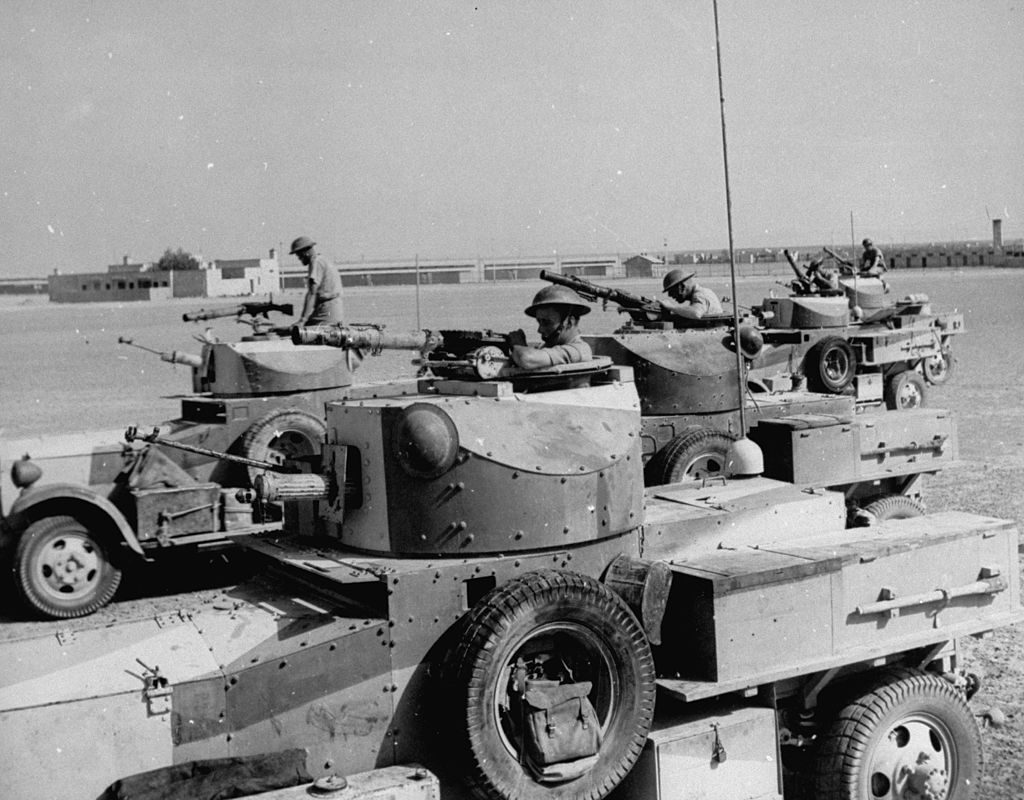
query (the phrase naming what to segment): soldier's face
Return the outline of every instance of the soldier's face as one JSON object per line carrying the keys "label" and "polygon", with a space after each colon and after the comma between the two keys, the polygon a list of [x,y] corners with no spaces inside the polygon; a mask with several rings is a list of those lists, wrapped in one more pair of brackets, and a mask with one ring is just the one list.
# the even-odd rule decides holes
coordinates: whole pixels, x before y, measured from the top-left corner
{"label": "soldier's face", "polygon": [[691,297],[693,289],[693,281],[688,280],[680,283],[673,287],[670,294],[674,299],[681,302],[687,300]]}
{"label": "soldier's face", "polygon": [[565,334],[567,326],[568,317],[554,307],[547,306],[536,309],[536,317],[539,334],[547,347],[565,343],[561,339]]}
{"label": "soldier's face", "polygon": [[299,259],[301,263],[305,265],[309,265],[312,259],[313,248],[305,248],[305,249],[297,251],[296,255]]}

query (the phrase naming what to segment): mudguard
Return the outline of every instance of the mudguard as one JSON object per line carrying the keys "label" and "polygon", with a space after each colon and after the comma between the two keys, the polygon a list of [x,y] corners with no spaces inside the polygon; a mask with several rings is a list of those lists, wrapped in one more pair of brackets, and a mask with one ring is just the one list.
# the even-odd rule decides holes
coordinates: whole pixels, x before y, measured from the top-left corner
{"label": "mudguard", "polygon": [[131,527],[118,508],[108,499],[95,493],[93,489],[80,485],[64,483],[54,483],[24,491],[14,500],[9,515],[2,521],[6,534],[23,531],[36,517],[31,511],[42,505],[56,501],[83,503],[107,517],[116,529],[124,543],[134,552],[145,558],[145,553]]}

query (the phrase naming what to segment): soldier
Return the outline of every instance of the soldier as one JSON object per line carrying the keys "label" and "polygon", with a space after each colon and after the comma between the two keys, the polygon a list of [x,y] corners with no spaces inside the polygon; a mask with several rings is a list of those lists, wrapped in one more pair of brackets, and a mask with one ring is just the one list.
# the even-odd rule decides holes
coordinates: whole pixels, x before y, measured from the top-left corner
{"label": "soldier", "polygon": [[723,313],[721,302],[713,291],[697,284],[694,279],[695,273],[686,273],[681,269],[675,268],[666,273],[663,282],[663,290],[670,299],[661,301],[663,307],[669,314],[686,319],[699,319],[708,314],[714,315]]}
{"label": "soldier", "polygon": [[558,284],[541,289],[535,296],[532,304],[523,312],[537,320],[537,328],[543,342],[541,346],[531,347],[526,344],[525,334],[521,329],[508,334],[508,342],[511,346],[511,357],[516,366],[525,369],[536,369],[561,364],[575,363],[591,360],[593,356],[590,346],[582,340],[579,330],[579,319],[590,311],[589,305],[573,290]]}
{"label": "soldier", "polygon": [[302,326],[322,324],[341,324],[343,320],[342,301],[342,283],[337,271],[326,259],[316,253],[314,240],[307,236],[300,236],[293,241],[290,253],[298,257],[301,262],[308,267],[307,290],[302,309],[297,325]]}
{"label": "soldier", "polygon": [[860,259],[859,272],[861,276],[872,277],[879,277],[886,271],[886,267],[884,257],[881,251],[875,246],[870,238],[866,238],[861,242],[864,249]]}
{"label": "soldier", "polygon": [[839,289],[838,275],[835,271],[826,267],[822,259],[814,259],[807,266],[807,276],[811,282],[812,291],[818,292],[825,291],[834,291]]}

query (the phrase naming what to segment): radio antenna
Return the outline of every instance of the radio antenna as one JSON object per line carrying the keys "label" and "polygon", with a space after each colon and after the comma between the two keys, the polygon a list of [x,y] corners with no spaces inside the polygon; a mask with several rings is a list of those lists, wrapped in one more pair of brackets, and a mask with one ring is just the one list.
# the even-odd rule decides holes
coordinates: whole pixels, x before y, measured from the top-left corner
{"label": "radio antenna", "polygon": [[739,412],[740,439],[734,443],[727,458],[727,471],[732,466],[737,469],[742,461],[745,466],[738,474],[755,474],[763,471],[763,456],[758,448],[746,438],[747,431],[745,402],[746,396],[746,383],[745,364],[740,345],[739,304],[737,300],[736,275],[730,184],[727,151],[724,90],[723,84],[718,7],[717,0],[713,0],[717,71],[718,81],[726,203],[731,287],[733,302],[733,345],[736,357],[737,385]]}

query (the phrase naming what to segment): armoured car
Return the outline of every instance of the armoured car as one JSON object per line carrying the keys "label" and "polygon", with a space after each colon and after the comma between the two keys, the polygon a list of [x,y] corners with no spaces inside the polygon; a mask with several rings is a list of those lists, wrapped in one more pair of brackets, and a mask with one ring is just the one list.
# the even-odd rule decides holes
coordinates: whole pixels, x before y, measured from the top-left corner
{"label": "armoured car", "polygon": [[978,684],[960,662],[956,639],[1021,620],[1016,528],[1008,521],[954,512],[895,520],[868,529],[848,528],[843,494],[819,487],[818,473],[835,459],[897,461],[932,457],[878,442],[870,454],[844,426],[768,427],[774,443],[758,456],[737,448],[725,476],[644,488],[641,401],[632,371],[606,359],[524,373],[494,357],[492,336],[433,349],[431,375],[379,386],[375,396],[329,401],[321,471],[298,474],[267,469],[255,481],[260,500],[298,507],[295,527],[246,537],[243,544],[266,562],[258,578],[213,597],[184,597],[158,619],[123,609],[112,623],[89,618],[23,632],[0,626],[0,727],[10,767],[0,774],[3,796],[94,797],[107,786],[236,779],[238,769],[277,776],[277,798],[339,789],[351,775],[399,776],[391,792],[448,798],[656,798],[684,788],[692,796],[744,798],[795,797],[806,788],[819,798],[927,796],[958,800],[975,796],[983,764],[980,735],[967,701]]}
{"label": "armoured car", "polygon": [[[950,337],[963,330],[962,314],[932,314],[926,298],[915,296],[890,304],[878,279],[848,279],[849,287],[828,291],[817,286],[793,262],[793,268],[808,281],[806,291],[783,298],[769,298],[740,319],[738,341],[747,391],[744,401],[747,421],[793,415],[826,415],[848,419],[866,410],[919,408],[924,405],[924,374],[937,384],[949,377]],[[720,471],[731,439],[742,434],[739,399],[734,390],[738,374],[733,316],[725,314],[685,320],[667,313],[658,300],[591,283],[579,277],[541,271],[540,278],[569,287],[588,300],[614,303],[631,319],[612,334],[585,335],[594,352],[634,370],[644,418],[642,437],[649,485]],[[891,402],[883,404],[883,384]]]}
{"label": "armoured car", "polygon": [[[281,526],[282,510],[272,505],[256,506],[239,491],[249,488],[259,462],[306,462],[317,454],[324,436],[323,407],[326,400],[341,397],[352,384],[352,373],[359,361],[353,354],[326,347],[298,348],[264,321],[269,310],[291,314],[291,307],[267,303],[245,303],[236,307],[183,315],[187,322],[228,315],[248,318],[254,333],[237,342],[204,341],[201,354],[155,351],[163,360],[190,366],[193,392],[181,400],[181,416],[162,425],[163,435],[192,449],[164,449],[126,445],[121,431],[2,441],[0,453],[0,553],[10,567],[19,598],[38,615],[66,618],[91,613],[111,600],[120,584],[122,571],[169,548],[220,546],[237,534]],[[227,460],[211,455],[210,450],[231,452],[236,458]]]}

